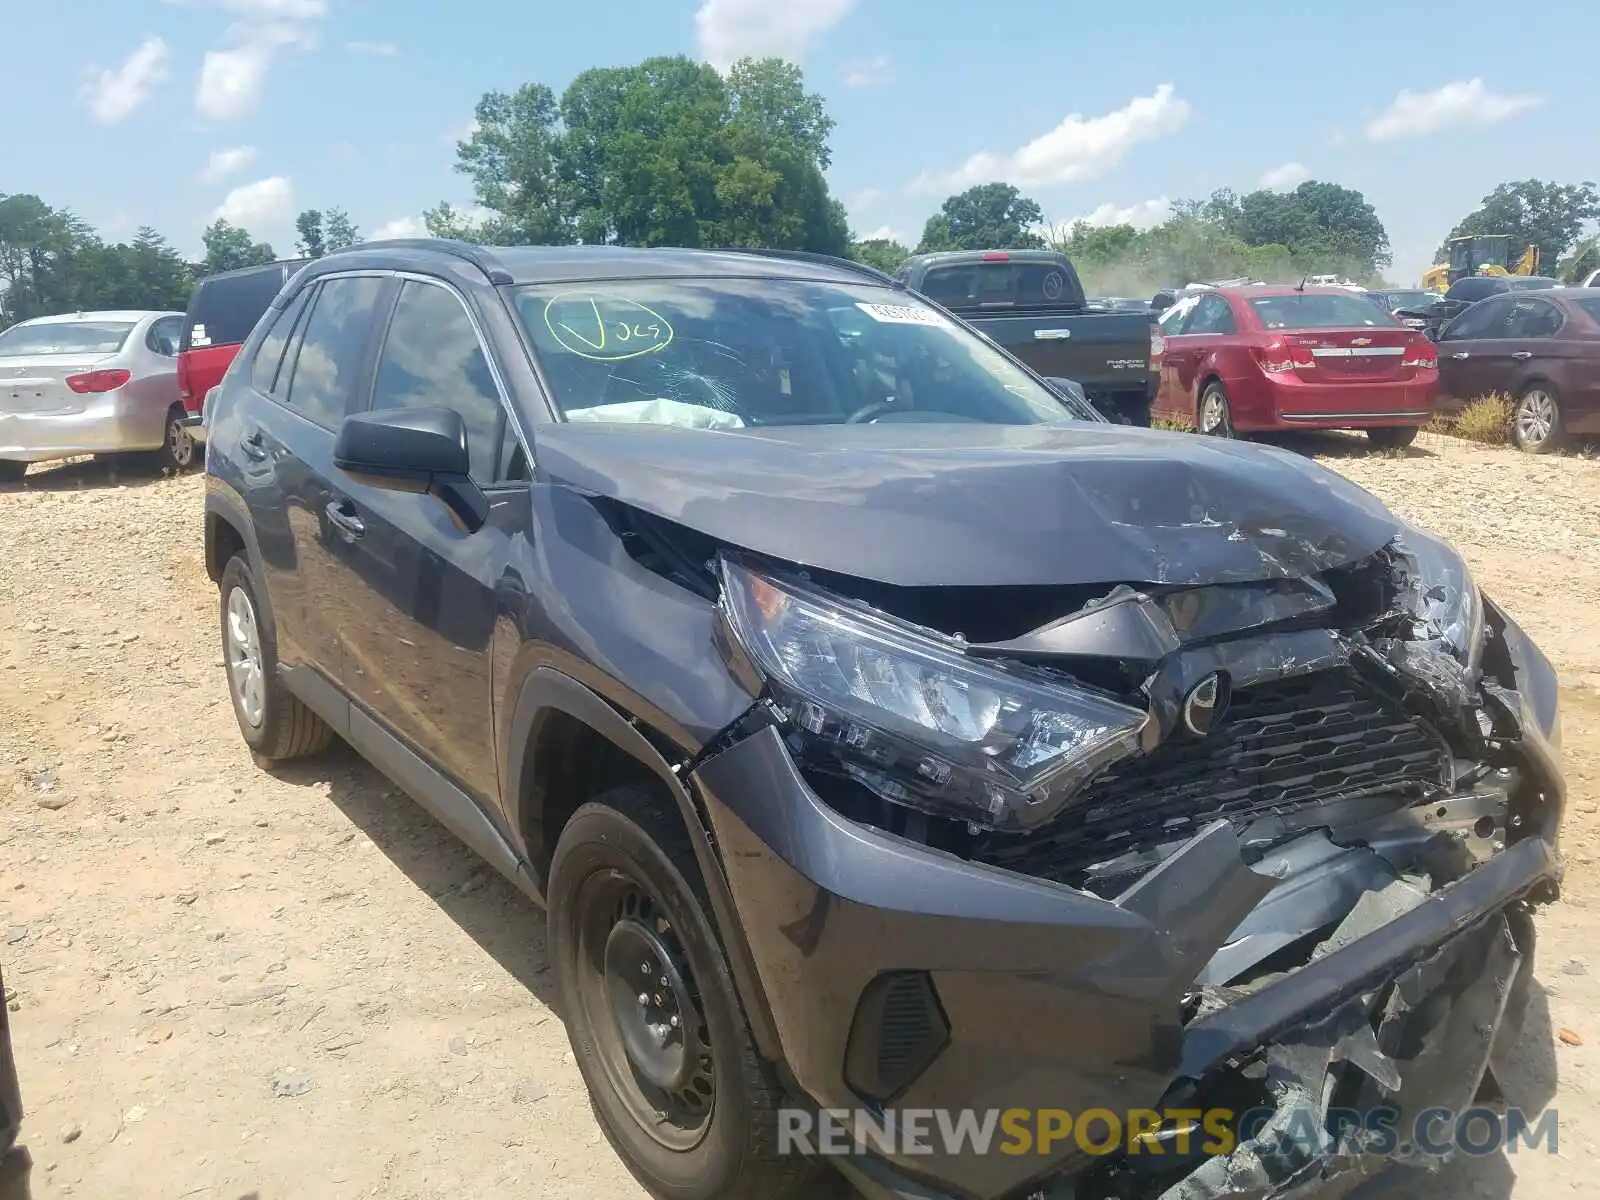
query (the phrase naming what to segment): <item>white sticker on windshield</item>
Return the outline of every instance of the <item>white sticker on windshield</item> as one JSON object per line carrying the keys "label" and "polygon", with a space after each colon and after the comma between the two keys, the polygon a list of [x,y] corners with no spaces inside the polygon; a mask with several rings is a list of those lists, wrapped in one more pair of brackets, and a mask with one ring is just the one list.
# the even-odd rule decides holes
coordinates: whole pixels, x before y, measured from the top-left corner
{"label": "white sticker on windshield", "polygon": [[906,324],[945,327],[948,323],[941,315],[933,310],[917,306],[906,306],[859,302],[855,305],[866,314],[881,323]]}

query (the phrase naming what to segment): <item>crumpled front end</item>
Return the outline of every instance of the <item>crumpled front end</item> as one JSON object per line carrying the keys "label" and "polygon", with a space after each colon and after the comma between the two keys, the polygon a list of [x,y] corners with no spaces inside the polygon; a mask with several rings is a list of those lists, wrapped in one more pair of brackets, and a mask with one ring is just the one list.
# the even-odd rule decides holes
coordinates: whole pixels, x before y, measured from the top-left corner
{"label": "crumpled front end", "polygon": [[[1065,1111],[1252,1113],[1259,1119],[1209,1143],[1170,1121],[1143,1134],[1142,1152],[1090,1153],[1071,1137],[1024,1153],[881,1140],[843,1165],[869,1195],[1202,1200],[1300,1195],[1387,1161],[1372,1132],[1341,1125],[1349,1111],[1391,1111],[1400,1125],[1433,1108],[1464,1109],[1492,1089],[1493,1051],[1514,1039],[1533,952],[1530,904],[1556,895],[1563,796],[1553,670],[1513,621],[1481,596],[1449,549],[1410,530],[1371,558],[1309,578],[1201,587],[1112,587],[1058,619],[1007,630],[998,595],[970,619],[995,637],[964,639],[947,602],[830,577],[835,624],[782,627],[763,643],[748,627],[789,603],[772,591],[726,621],[730,659],[765,699],[699,759],[692,774],[759,978],[759,997],[796,1090],[816,1105],[898,1119],[895,1114]],[[1027,681],[993,700],[1015,737],[982,743],[988,758],[919,753],[908,721],[960,732],[987,683],[842,648],[838,631],[863,612],[900,621],[961,658]],[[1095,703],[1038,714],[1026,689],[1051,678],[1094,693]],[[853,699],[863,696],[900,714],[875,725]],[[1117,705],[1141,711],[1132,734],[1114,736]],[[1010,770],[1051,752],[1062,761],[1040,772]],[[1093,770],[1074,774],[1066,759],[1093,751]],[[844,678],[837,702],[819,684]]]}

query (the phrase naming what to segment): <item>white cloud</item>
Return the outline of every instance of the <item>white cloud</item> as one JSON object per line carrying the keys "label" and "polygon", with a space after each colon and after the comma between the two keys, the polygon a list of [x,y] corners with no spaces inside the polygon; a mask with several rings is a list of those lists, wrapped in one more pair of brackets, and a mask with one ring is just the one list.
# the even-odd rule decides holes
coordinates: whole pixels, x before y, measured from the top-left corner
{"label": "white cloud", "polygon": [[281,225],[287,222],[292,214],[294,197],[292,183],[286,176],[272,176],[231,190],[211,216],[213,220],[220,219],[255,233],[261,228]]}
{"label": "white cloud", "polygon": [[856,0],[704,0],[694,16],[702,57],[721,70],[743,57],[781,56],[794,62],[802,58],[810,42],[841,22],[854,9]]}
{"label": "white cloud", "polygon": [[170,52],[166,43],[159,37],[149,37],[142,42],[120,67],[92,72],[84,90],[92,118],[102,124],[116,124],[126,119],[145,103],[156,88],[167,77]]}
{"label": "white cloud", "polygon": [[214,183],[240,171],[252,164],[258,156],[257,147],[246,145],[213,152],[197,178],[203,183]]}
{"label": "white cloud", "polygon": [[1151,95],[1136,97],[1122,108],[1096,117],[1069,114],[1058,126],[1009,154],[982,151],[971,156],[957,168],[944,172],[924,172],[913,184],[913,191],[933,195],[998,180],[1025,186],[1071,183],[1099,178],[1119,165],[1133,146],[1180,131],[1193,113],[1188,102],[1178,97],[1172,84],[1162,84]]}
{"label": "white cloud", "polygon": [[889,55],[878,55],[870,58],[854,60],[845,64],[842,69],[842,79],[847,87],[862,88],[885,85],[893,80],[893,65]]}
{"label": "white cloud", "polygon": [[326,14],[326,0],[220,0],[223,7],[238,13],[243,20],[227,29],[224,47],[208,51],[203,58],[195,95],[196,109],[202,117],[216,121],[236,120],[252,115],[260,105],[268,72],[279,52],[289,48],[308,49],[315,44],[313,24]]}
{"label": "white cloud", "polygon": [[244,17],[261,20],[315,20],[327,15],[327,0],[220,0],[221,7]]}
{"label": "white cloud", "polygon": [[1434,91],[1421,93],[1402,90],[1387,110],[1367,124],[1365,131],[1368,138],[1377,141],[1426,136],[1452,125],[1490,125],[1543,104],[1545,98],[1532,94],[1495,93],[1488,88],[1481,77],[1452,82]]}
{"label": "white cloud", "polygon": [[1260,187],[1270,190],[1283,191],[1291,190],[1310,178],[1310,173],[1306,167],[1297,161],[1292,161],[1273,168],[1263,173],[1258,182]]}
{"label": "white cloud", "polygon": [[905,233],[886,225],[860,236],[859,241],[886,240],[906,245],[910,244],[911,240]]}
{"label": "white cloud", "polygon": [[346,48],[349,52],[361,55],[377,57],[399,57],[400,49],[396,43],[389,41],[376,41],[354,40],[346,43]]}
{"label": "white cloud", "polygon": [[847,210],[852,213],[858,213],[869,209],[878,203],[882,198],[882,193],[877,189],[869,187],[857,193],[847,202]]}
{"label": "white cloud", "polygon": [[1080,222],[1097,227],[1105,227],[1127,225],[1141,230],[1152,228],[1167,221],[1172,216],[1172,203],[1166,196],[1123,206],[1119,206],[1109,202],[1101,204],[1091,212],[1066,223],[1064,229],[1069,233],[1072,226]]}
{"label": "white cloud", "polygon": [[381,226],[372,233],[367,240],[376,241],[429,237],[425,222],[419,217],[406,216],[391,220]]}
{"label": "white cloud", "polygon": [[458,142],[469,141],[473,135],[480,129],[480,123],[474,119],[464,124],[448,131],[442,136],[442,141],[453,148]]}

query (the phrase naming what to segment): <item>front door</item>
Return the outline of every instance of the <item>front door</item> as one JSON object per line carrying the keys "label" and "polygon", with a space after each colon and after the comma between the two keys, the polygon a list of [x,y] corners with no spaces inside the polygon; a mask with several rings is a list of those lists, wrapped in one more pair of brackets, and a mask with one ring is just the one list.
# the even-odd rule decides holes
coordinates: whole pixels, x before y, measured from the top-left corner
{"label": "front door", "polygon": [[484,346],[462,298],[445,284],[408,279],[403,285],[376,362],[371,404],[374,409],[445,407],[460,413],[466,425],[473,478],[490,500],[489,522],[473,532],[462,528],[437,497],[375,488],[344,476],[340,481],[352,529],[348,550],[352,566],[365,585],[366,613],[346,630],[345,686],[353,700],[491,812],[498,808],[499,791],[493,698],[493,641],[500,608],[498,586],[515,542],[527,534],[530,515],[526,460]]}
{"label": "front door", "polygon": [[1439,374],[1436,405],[1440,412],[1456,412],[1475,399],[1497,388],[1496,351],[1497,334],[1503,333],[1513,302],[1509,296],[1498,296],[1474,304],[1449,323],[1441,333],[1438,344]]}

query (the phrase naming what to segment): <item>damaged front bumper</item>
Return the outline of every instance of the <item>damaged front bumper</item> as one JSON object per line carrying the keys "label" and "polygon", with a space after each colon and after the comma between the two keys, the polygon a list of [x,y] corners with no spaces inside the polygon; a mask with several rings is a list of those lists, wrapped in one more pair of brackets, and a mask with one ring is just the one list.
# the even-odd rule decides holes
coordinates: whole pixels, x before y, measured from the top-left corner
{"label": "damaged front bumper", "polygon": [[[1385,846],[1408,838],[1415,849],[1442,840],[1459,855],[1472,834],[1429,824],[1459,809],[1469,831],[1480,799],[1466,794],[1370,827],[1355,840],[1312,829],[1248,863],[1242,835],[1224,820],[1210,825],[1121,893],[1108,898],[943,852],[845,818],[812,789],[776,728],[765,728],[704,759],[691,777],[724,867],[737,921],[756,971],[745,1003],[759,1005],[795,1091],[818,1108],[872,1113],[1103,1110],[1115,1114],[1233,1106],[1246,1083],[1275,1117],[1225,1154],[1190,1160],[1091,1155],[1064,1139],[1048,1154],[974,1153],[933,1140],[911,1152],[891,1142],[838,1162],[869,1197],[1022,1197],[1038,1195],[1173,1200],[1307,1195],[1335,1176],[1359,1176],[1379,1162],[1357,1140],[1304,1138],[1305,1114],[1381,1105],[1408,1115],[1437,1107],[1466,1108],[1481,1091],[1493,1048],[1514,1039],[1533,946],[1528,903],[1554,895],[1560,877],[1556,845],[1563,795],[1554,764],[1559,736],[1547,666],[1509,621],[1502,631],[1519,672],[1500,700],[1507,722],[1524,724],[1512,815],[1442,887],[1423,884],[1378,864]],[[1224,957],[1249,939],[1272,934],[1262,923],[1320,931],[1307,961],[1238,988]],[[1322,870],[1327,886],[1306,885]]]}

